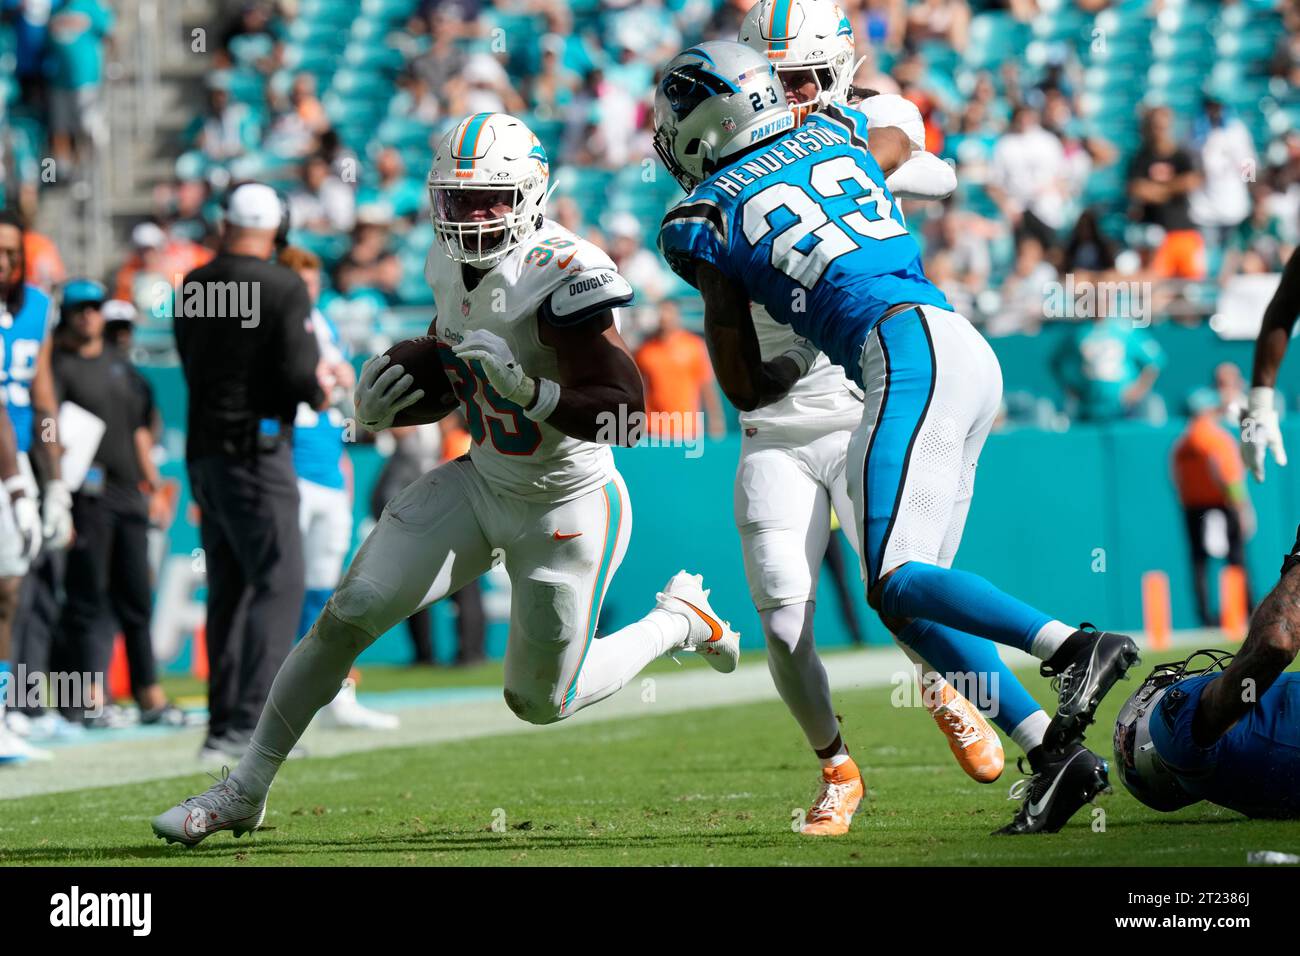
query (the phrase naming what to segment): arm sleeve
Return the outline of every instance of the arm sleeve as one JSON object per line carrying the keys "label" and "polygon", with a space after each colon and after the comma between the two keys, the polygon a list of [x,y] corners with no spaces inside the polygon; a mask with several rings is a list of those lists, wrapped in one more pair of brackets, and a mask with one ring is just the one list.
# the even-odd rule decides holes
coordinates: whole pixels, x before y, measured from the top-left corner
{"label": "arm sleeve", "polygon": [[315,374],[321,356],[311,325],[311,303],[303,281],[285,269],[292,279],[283,298],[279,329],[285,394],[295,401],[305,402],[313,406],[319,405],[324,397]]}
{"label": "arm sleeve", "polygon": [[726,275],[733,277],[728,261],[728,232],[725,214],[718,204],[706,198],[691,196],[669,211],[661,225],[658,244],[664,259],[677,275],[692,286],[696,285],[696,266],[699,261],[710,262]]}

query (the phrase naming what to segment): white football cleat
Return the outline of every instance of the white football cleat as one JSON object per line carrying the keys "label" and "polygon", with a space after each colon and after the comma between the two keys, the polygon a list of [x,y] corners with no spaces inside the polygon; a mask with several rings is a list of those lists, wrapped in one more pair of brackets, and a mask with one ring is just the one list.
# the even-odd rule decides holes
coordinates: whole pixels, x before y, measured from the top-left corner
{"label": "white football cleat", "polygon": [[4,723],[0,723],[0,765],[21,763],[27,761],[46,761],[51,760],[53,755],[47,750],[34,746],[8,728]]}
{"label": "white football cleat", "polygon": [[246,797],[239,785],[229,778],[229,768],[223,768],[221,778],[204,793],[189,798],[151,820],[152,830],[158,838],[192,847],[210,835],[223,830],[230,830],[236,838],[255,830],[262,824],[266,811],[266,798],[257,803]]}
{"label": "white football cleat", "polygon": [[702,576],[681,570],[669,580],[663,591],[657,595],[656,607],[683,615],[689,622],[689,633],[680,648],[698,653],[716,670],[723,673],[731,673],[739,665],[739,634],[731,629],[729,623],[720,619],[709,605],[709,591],[703,588]]}
{"label": "white football cleat", "polygon": [[332,702],[322,710],[321,717],[326,726],[351,729],[394,730],[400,726],[399,716],[378,711],[364,706],[358,702],[355,681],[349,678],[344,680],[341,689]]}

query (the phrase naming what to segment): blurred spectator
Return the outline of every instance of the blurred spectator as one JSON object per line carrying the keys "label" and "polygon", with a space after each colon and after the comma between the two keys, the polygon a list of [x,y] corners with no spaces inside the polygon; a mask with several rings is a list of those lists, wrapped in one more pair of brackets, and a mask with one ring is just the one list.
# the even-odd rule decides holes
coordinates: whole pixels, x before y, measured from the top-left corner
{"label": "blurred spectator", "polygon": [[1256,256],[1265,264],[1265,272],[1280,272],[1295,246],[1288,236],[1285,222],[1276,213],[1276,205],[1267,201],[1271,191],[1262,184],[1257,187],[1258,195],[1248,216],[1235,226],[1226,228],[1222,237],[1224,253],[1219,275],[1221,283],[1244,271],[1243,262],[1250,253]]}
{"label": "blurred spectator", "polygon": [[1200,226],[1214,230],[1219,243],[1226,232],[1246,219],[1252,209],[1248,183],[1255,181],[1257,157],[1250,132],[1242,121],[1226,112],[1222,103],[1208,96],[1204,101],[1203,112],[1196,120],[1193,130],[1192,142],[1199,151],[1199,164],[1202,175],[1201,186],[1189,196],[1191,217]]}
{"label": "blurred spectator", "polygon": [[[682,328],[680,312],[675,302],[666,299],[660,304],[658,326],[636,351],[634,357],[645,382],[646,411],[650,418],[650,434],[664,434],[656,426],[656,414],[679,416],[682,429],[681,437],[688,439],[696,436],[696,420],[704,408],[708,432],[714,438],[725,435],[726,426],[714,381],[713,370],[703,338]],[[677,426],[664,421],[660,423],[664,428]]]}
{"label": "blurred spectator", "polygon": [[357,202],[359,207],[383,207],[389,219],[394,218],[413,221],[423,207],[425,200],[424,182],[407,176],[400,152],[391,146],[380,150],[374,159],[374,169],[377,179],[376,184],[363,186],[358,189]]}
{"label": "blurred spectator", "polygon": [[1202,184],[1190,152],[1179,145],[1174,137],[1172,112],[1166,107],[1156,107],[1147,112],[1143,120],[1142,144],[1128,167],[1128,193],[1134,204],[1133,221],[1159,226],[1164,235],[1150,265],[1157,278],[1203,279],[1206,271],[1204,239],[1191,220],[1189,194]]}
{"label": "blurred spectator", "polygon": [[619,272],[631,284],[636,296],[634,309],[624,310],[624,314],[631,312],[637,315],[638,332],[644,333],[649,322],[655,321],[643,317],[656,311],[655,307],[664,296],[668,288],[669,276],[659,257],[644,246],[641,225],[635,216],[627,212],[619,212],[609,217],[607,226],[608,252]]}
{"label": "blurred spectator", "polygon": [[[1208,559],[1212,556],[1225,558],[1228,566],[1238,568],[1245,576],[1244,541],[1254,535],[1255,516],[1246,488],[1244,471],[1236,437],[1220,423],[1218,397],[1213,390],[1203,389],[1189,399],[1191,421],[1174,446],[1172,459],[1174,480],[1184,517],[1192,559],[1195,600],[1202,626],[1214,627],[1209,604]],[[1249,588],[1247,584],[1247,600],[1249,609]]]}
{"label": "blurred spectator", "polygon": [[1081,421],[1098,423],[1133,417],[1158,418],[1162,410],[1149,403],[1153,386],[1165,361],[1162,349],[1144,328],[1135,327],[1131,319],[1103,317],[1080,325],[1063,343],[1054,360],[1054,370],[1062,388],[1075,405],[1074,414]]}
{"label": "blurred spectator", "polygon": [[24,232],[23,240],[25,265],[26,269],[25,280],[49,293],[66,280],[66,270],[63,260],[56,245],[49,237],[28,228]]}
{"label": "blurred spectator", "polygon": [[52,152],[59,166],[86,161],[88,147],[102,142],[107,132],[105,109],[102,92],[104,47],[113,26],[113,12],[100,0],[65,0],[52,15],[49,22],[49,53],[52,65],[50,79],[50,123]]}
{"label": "blurred spectator", "polygon": [[1012,273],[1004,282],[1002,288],[1002,304],[985,322],[985,332],[991,336],[1036,332],[1044,321],[1047,298],[1047,285],[1058,280],[1057,269],[1046,259],[1042,244],[1033,235],[1025,235],[1019,243]]}
{"label": "blurred spectator", "polygon": [[311,232],[350,232],[355,221],[355,199],[352,189],[332,172],[328,160],[321,155],[313,155],[303,162],[301,176],[301,184],[288,198],[293,228]]}
{"label": "blurred spectator", "polygon": [[1070,171],[1062,144],[1057,137],[1040,126],[1037,111],[1027,106],[1019,106],[1013,114],[1010,129],[997,141],[993,154],[988,192],[1012,226],[1017,237],[1032,234],[1046,250],[1056,247],[1056,231],[1063,226],[1067,204],[1071,196]]}
{"label": "blurred spectator", "polygon": [[965,0],[921,0],[908,8],[906,16],[906,40],[909,45],[930,42],[941,43],[959,52],[965,49],[967,43],[971,12]]}
{"label": "blurred spectator", "polygon": [[578,77],[565,67],[562,59],[565,43],[564,38],[555,34],[547,34],[541,38],[541,63],[539,71],[531,80],[529,87],[529,107],[538,116],[545,119],[558,119],[565,105],[571,100]]}
{"label": "blurred spectator", "polygon": [[132,252],[118,272],[113,290],[114,298],[128,301],[145,314],[157,318],[164,314],[166,301],[164,290],[177,287],[186,273],[210,261],[214,254],[211,249],[183,238],[173,238],[157,223],[146,221],[136,225],[131,232]]}
{"label": "blurred spectator", "polygon": [[208,97],[206,114],[197,115],[186,132],[186,140],[212,162],[220,163],[240,156],[259,145],[260,131],[257,122],[246,104],[231,102],[228,86],[229,80],[222,74],[211,74],[208,79]]}
{"label": "blurred spectator", "polygon": [[268,85],[268,93],[274,117],[262,145],[267,151],[281,157],[301,157],[310,152],[314,146],[318,135],[328,128],[329,123],[321,104],[315,95],[315,77],[307,72],[294,76],[288,96],[274,94]]}
{"label": "blurred spectator", "polygon": [[15,62],[14,74],[19,84],[22,103],[35,113],[42,114],[47,111],[47,79],[45,59],[48,30],[54,0],[5,0],[0,5],[0,16],[13,24]]}
{"label": "blurred spectator", "polygon": [[1217,394],[1218,412],[1221,422],[1234,429],[1239,426],[1242,413],[1247,408],[1247,399],[1245,382],[1240,368],[1232,362],[1223,362],[1216,366],[1213,375],[1214,389]]}
{"label": "blurred spectator", "polygon": [[1088,208],[1079,217],[1065,246],[1062,271],[1075,274],[1077,279],[1095,281],[1115,269],[1118,245],[1103,233],[1096,211]]}

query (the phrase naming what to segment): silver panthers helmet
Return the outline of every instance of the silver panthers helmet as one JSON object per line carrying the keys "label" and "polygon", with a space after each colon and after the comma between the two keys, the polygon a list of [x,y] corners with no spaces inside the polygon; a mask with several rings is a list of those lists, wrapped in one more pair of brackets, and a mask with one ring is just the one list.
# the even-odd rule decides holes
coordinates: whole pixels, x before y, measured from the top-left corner
{"label": "silver panthers helmet", "polygon": [[[1198,798],[1187,793],[1180,783],[1176,774],[1157,753],[1150,733],[1150,721],[1164,697],[1175,684],[1187,677],[1225,666],[1232,655],[1213,650],[1200,650],[1183,661],[1158,666],[1121,708],[1116,721],[1113,741],[1115,762],[1122,784],[1140,802],[1160,812],[1170,812],[1197,802]],[[1202,655],[1210,656],[1212,662],[1209,666],[1197,669],[1189,666],[1193,660]]]}
{"label": "silver panthers helmet", "polygon": [[725,159],[793,128],[796,123],[772,64],[763,55],[740,43],[714,40],[691,47],[669,62],[656,89],[654,107],[654,145],[666,167],[687,192],[723,165]]}

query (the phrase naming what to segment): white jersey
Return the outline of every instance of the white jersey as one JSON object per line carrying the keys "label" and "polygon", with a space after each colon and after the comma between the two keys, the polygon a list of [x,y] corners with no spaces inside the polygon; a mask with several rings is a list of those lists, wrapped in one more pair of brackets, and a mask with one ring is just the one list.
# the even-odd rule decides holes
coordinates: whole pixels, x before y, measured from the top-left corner
{"label": "white jersey", "polygon": [[448,347],[442,350],[444,364],[462,402],[472,438],[470,460],[495,492],[527,500],[559,502],[578,497],[609,482],[615,472],[610,446],[573,438],[545,423],[526,419],[521,408],[498,395],[483,375],[450,352],[470,329],[486,329],[504,338],[523,369],[531,376],[558,379],[557,356],[539,337],[539,323],[545,321],[561,327],[631,302],[632,290],[603,251],[548,219],[541,227],[484,274],[473,290],[465,288],[461,265],[448,257],[440,244],[433,247],[426,261],[426,278],[433,291],[437,307],[434,335]]}
{"label": "white jersey", "polygon": [[[842,368],[831,363],[824,353],[820,353],[808,371],[780,400],[739,415],[743,429],[761,429],[766,435],[779,429],[801,444],[820,435],[856,427],[862,414],[862,394],[846,376]],[[800,338],[792,328],[773,319],[762,306],[755,303],[750,307],[763,361],[770,361],[796,345]]]}

